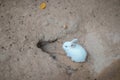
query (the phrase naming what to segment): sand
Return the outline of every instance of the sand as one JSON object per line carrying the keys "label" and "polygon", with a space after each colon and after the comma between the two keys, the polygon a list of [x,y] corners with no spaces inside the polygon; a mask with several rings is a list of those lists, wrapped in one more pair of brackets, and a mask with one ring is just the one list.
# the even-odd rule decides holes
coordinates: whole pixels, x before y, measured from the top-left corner
{"label": "sand", "polygon": [[[111,80],[120,80],[120,67],[119,69],[120,61],[120,5],[120,0],[28,0],[0,0],[0,80]],[[62,44],[66,41],[69,41],[75,38],[78,38],[80,44],[85,48],[88,53],[88,57],[86,63],[76,63],[71,61],[66,55],[62,48]],[[42,10],[39,7],[42,2],[46,2],[46,8]]]}

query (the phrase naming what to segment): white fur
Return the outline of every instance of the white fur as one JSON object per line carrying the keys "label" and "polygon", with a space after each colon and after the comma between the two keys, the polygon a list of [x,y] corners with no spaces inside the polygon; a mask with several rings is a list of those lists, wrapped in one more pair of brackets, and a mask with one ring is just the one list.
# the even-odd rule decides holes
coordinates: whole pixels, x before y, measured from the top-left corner
{"label": "white fur", "polygon": [[63,48],[65,51],[68,57],[70,57],[72,61],[79,62],[85,62],[87,56],[87,52],[85,50],[81,45],[77,44],[78,40],[76,39],[71,40],[73,41],[68,41],[63,44]]}

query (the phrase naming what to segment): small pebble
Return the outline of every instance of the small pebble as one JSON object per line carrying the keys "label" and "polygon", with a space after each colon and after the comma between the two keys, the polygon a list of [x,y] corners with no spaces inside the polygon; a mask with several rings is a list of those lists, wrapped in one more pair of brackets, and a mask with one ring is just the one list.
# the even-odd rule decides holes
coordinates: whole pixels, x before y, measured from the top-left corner
{"label": "small pebble", "polygon": [[66,24],[62,27],[65,29],[69,28],[68,27]]}
{"label": "small pebble", "polygon": [[46,7],[46,3],[44,2],[40,4],[39,8],[41,9],[45,9]]}

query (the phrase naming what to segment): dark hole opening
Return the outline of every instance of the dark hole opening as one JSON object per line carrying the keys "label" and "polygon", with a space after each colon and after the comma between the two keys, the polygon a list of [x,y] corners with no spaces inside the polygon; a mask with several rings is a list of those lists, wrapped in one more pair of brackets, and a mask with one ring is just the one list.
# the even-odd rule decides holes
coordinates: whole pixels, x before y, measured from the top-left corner
{"label": "dark hole opening", "polygon": [[39,40],[39,41],[36,46],[42,50],[44,52],[50,55],[51,58],[52,56],[52,59],[56,60],[56,55],[55,57],[54,53],[48,52],[48,49],[47,51],[45,46],[51,43],[53,43],[57,41],[57,39],[54,40],[50,41],[45,41]]}

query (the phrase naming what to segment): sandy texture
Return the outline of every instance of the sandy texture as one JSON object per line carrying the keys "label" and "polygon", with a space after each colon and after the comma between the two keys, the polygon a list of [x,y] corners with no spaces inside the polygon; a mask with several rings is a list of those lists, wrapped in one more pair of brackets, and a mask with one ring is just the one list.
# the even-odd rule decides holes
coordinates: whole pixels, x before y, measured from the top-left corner
{"label": "sandy texture", "polygon": [[[113,66],[119,66],[120,61],[117,59],[120,59],[120,0],[28,0],[0,0],[0,80],[98,80],[110,80],[109,77],[112,75],[108,73],[116,73],[111,80],[116,80],[120,80],[120,77],[118,77],[120,73],[116,72],[116,68],[119,72],[120,68]],[[66,57],[65,53],[62,48],[62,44],[66,41],[72,40],[74,38],[78,38],[81,45],[87,50],[88,54],[88,60],[84,63],[75,63],[71,61],[68,57]],[[43,2],[45,2],[47,6],[44,10],[39,9],[39,5]],[[112,64],[114,69],[110,72]]]}
{"label": "sandy texture", "polygon": [[[113,62],[110,66],[105,68],[98,76],[97,78],[99,78],[96,80],[119,80],[120,78],[120,59],[118,60]],[[109,77],[108,78],[108,76],[109,76]]]}

